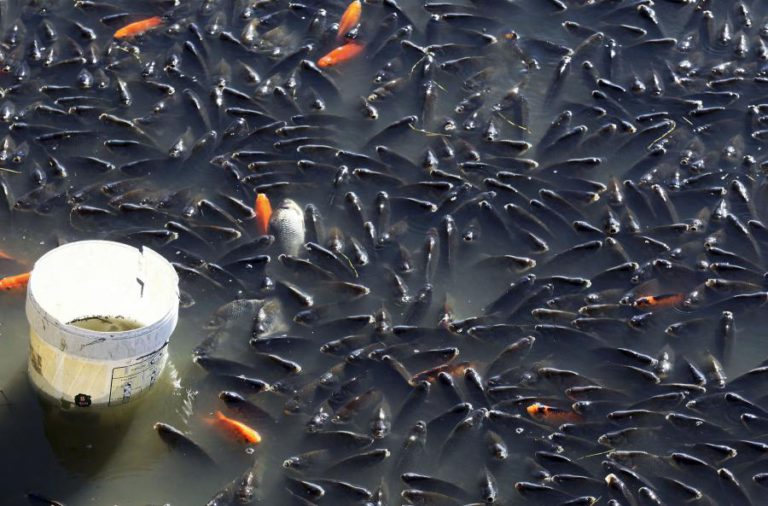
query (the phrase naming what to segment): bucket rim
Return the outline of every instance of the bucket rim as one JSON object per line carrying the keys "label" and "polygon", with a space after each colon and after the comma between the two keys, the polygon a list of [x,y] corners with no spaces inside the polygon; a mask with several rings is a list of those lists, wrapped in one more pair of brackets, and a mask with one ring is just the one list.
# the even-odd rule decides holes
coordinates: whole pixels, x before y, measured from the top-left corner
{"label": "bucket rim", "polygon": [[[100,339],[109,336],[109,341],[114,342],[124,340],[128,341],[154,332],[168,325],[175,327],[178,310],[178,300],[172,301],[171,307],[162,317],[140,327],[126,331],[113,331],[103,332],[90,330],[64,322],[44,310],[32,293],[28,292],[27,300],[28,304],[28,320],[32,328],[38,333],[37,324],[30,321],[30,309],[35,312],[38,320],[44,321],[43,327],[49,325],[65,331],[68,335],[90,340],[94,343],[101,342]],[[42,340],[48,340],[41,335]]]}
{"label": "bucket rim", "polygon": [[[152,249],[146,246],[137,247],[127,244],[114,241],[95,239],[89,239],[67,243],[52,249],[44,254],[36,260],[33,266],[27,290],[27,314],[28,320],[32,326],[36,327],[31,317],[30,310],[34,311],[37,320],[44,320],[43,326],[48,325],[59,328],[68,334],[73,335],[96,342],[101,338],[109,336],[111,342],[123,340],[129,340],[146,335],[173,322],[173,327],[178,316],[179,290],[179,279],[178,274],[169,261]],[[38,264],[65,249],[70,249],[74,247],[90,246],[98,245],[134,251],[143,256],[149,255],[155,260],[159,260],[174,285],[169,302],[168,311],[158,318],[138,328],[125,331],[107,332],[94,331],[72,325],[59,319],[44,308],[34,293],[36,276],[35,271]],[[99,316],[119,316],[117,315],[88,315],[92,317]]]}
{"label": "bucket rim", "polygon": [[178,283],[178,275],[170,262],[154,250],[144,245],[139,248],[125,243],[114,241],[99,239],[89,239],[70,242],[53,248],[42,255],[35,261],[32,270],[32,275],[30,279],[30,286],[34,277],[34,269],[37,264],[66,249],[88,245],[103,245],[111,247],[119,247],[123,249],[139,251],[142,255],[146,253],[153,255],[167,263],[167,267],[170,267],[169,272],[173,273]]}

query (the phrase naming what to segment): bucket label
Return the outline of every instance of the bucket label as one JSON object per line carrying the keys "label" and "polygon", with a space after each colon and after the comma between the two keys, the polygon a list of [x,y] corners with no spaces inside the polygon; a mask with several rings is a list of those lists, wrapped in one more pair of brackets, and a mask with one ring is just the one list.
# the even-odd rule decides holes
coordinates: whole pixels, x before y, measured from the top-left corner
{"label": "bucket label", "polygon": [[76,406],[81,407],[89,407],[92,403],[91,396],[81,393],[74,396],[74,402]]}
{"label": "bucket label", "polygon": [[167,343],[163,347],[152,353],[139,358],[133,363],[126,366],[113,368],[112,373],[110,390],[109,405],[117,405],[129,402],[132,398],[153,385],[158,378],[163,368]]}

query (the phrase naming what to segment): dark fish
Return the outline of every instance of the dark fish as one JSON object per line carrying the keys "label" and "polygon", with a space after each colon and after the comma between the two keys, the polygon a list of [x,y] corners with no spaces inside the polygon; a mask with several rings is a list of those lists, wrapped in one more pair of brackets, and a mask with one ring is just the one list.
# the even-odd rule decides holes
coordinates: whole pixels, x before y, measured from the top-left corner
{"label": "dark fish", "polygon": [[495,313],[503,310],[508,312],[512,312],[518,308],[522,304],[524,296],[530,291],[536,278],[532,273],[525,276],[516,282],[511,284],[506,292],[488,306],[485,313]]}
{"label": "dark fish", "polygon": [[154,427],[161,439],[169,446],[183,455],[188,456],[198,462],[208,466],[214,466],[214,462],[208,454],[188,437],[177,429],[165,423],[157,422]]}
{"label": "dark fish", "polygon": [[49,498],[39,493],[34,492],[30,492],[26,494],[26,498],[29,504],[33,505],[44,506],[65,506],[65,503]]}
{"label": "dark fish", "polygon": [[307,431],[313,434],[312,439],[322,445],[331,446],[337,445],[343,448],[352,448],[356,449],[363,448],[370,446],[374,440],[371,436],[348,431],[334,431],[328,430],[324,431],[316,430],[310,431],[308,426]]}
{"label": "dark fish", "polygon": [[213,357],[205,355],[197,355],[193,357],[193,361],[204,369],[214,374],[229,376],[236,376],[242,374],[248,376],[258,377],[258,370],[248,365],[220,358]]}
{"label": "dark fish", "polygon": [[325,490],[328,498],[333,497],[340,501],[362,501],[371,499],[374,495],[371,491],[363,487],[355,485],[346,481],[330,479],[315,479],[314,482]]}
{"label": "dark fish", "polygon": [[258,424],[271,423],[275,423],[274,419],[267,411],[246,399],[241,395],[232,391],[221,391],[218,396],[227,406],[230,409],[246,419]]}
{"label": "dark fish", "polygon": [[550,486],[532,482],[523,482],[514,483],[515,488],[520,495],[527,500],[535,502],[537,504],[563,504],[573,498],[573,496]]}
{"label": "dark fish", "polygon": [[457,499],[435,492],[424,491],[416,489],[406,489],[401,492],[402,498],[414,505],[457,506],[463,503]]}
{"label": "dark fish", "polygon": [[287,469],[293,470],[299,472],[305,472],[319,469],[327,464],[331,460],[332,456],[331,452],[325,448],[320,450],[314,450],[290,457],[284,460],[282,466]]}
{"label": "dark fish", "polygon": [[717,347],[719,352],[720,360],[727,364],[732,356],[736,331],[735,328],[733,313],[729,311],[722,311],[718,327],[716,332]]}
{"label": "dark fish", "polygon": [[354,455],[343,459],[337,462],[327,469],[326,473],[333,474],[339,474],[343,475],[350,472],[359,471],[369,467],[375,466],[379,464],[390,456],[390,450],[383,448],[381,449],[376,449]]}
{"label": "dark fish", "polygon": [[401,475],[401,480],[408,486],[418,490],[442,495],[453,499],[457,501],[467,501],[471,500],[471,494],[456,484],[431,476],[415,473],[405,473]]}
{"label": "dark fish", "polygon": [[480,479],[480,496],[486,504],[495,503],[498,498],[499,492],[496,479],[490,471],[486,467]]}
{"label": "dark fish", "polygon": [[255,464],[250,467],[218,493],[208,502],[206,506],[223,506],[231,504],[250,504],[259,498],[263,471],[263,466],[260,464]]}

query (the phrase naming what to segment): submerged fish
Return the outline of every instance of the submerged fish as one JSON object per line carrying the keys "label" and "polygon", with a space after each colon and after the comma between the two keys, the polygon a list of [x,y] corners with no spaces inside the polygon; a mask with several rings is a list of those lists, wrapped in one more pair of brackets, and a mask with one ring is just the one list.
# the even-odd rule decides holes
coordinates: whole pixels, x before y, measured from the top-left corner
{"label": "submerged fish", "polygon": [[260,499],[263,474],[264,470],[263,463],[256,462],[245,471],[238,477],[230,483],[222,490],[215,494],[206,504],[206,506],[215,506],[246,505],[253,504]]}
{"label": "submerged fish", "polygon": [[65,506],[65,503],[49,498],[41,494],[34,492],[28,492],[26,496],[28,503],[32,505],[43,506]]}
{"label": "submerged fish", "polygon": [[153,425],[155,430],[163,441],[170,447],[183,455],[191,458],[200,463],[207,465],[214,465],[212,458],[199,446],[188,437],[177,429],[170,425],[162,422],[158,422]]}
{"label": "submerged fish", "polygon": [[526,412],[533,418],[537,420],[542,421],[550,425],[557,426],[561,425],[564,423],[577,423],[582,421],[582,417],[577,413],[570,410],[545,405],[538,403],[533,403],[526,407]]}

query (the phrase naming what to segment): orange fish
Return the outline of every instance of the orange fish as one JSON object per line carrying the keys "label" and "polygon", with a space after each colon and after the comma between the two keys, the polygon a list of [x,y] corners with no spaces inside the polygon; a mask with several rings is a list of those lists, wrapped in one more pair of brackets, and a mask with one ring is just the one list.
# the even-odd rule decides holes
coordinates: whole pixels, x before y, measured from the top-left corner
{"label": "orange fish", "polygon": [[638,308],[647,308],[660,309],[672,307],[678,305],[684,301],[684,294],[680,293],[670,293],[660,295],[640,297],[633,302],[633,307]]}
{"label": "orange fish", "polygon": [[558,426],[566,423],[581,422],[582,418],[580,415],[572,411],[556,407],[548,406],[538,403],[534,403],[525,408],[530,417],[538,421],[540,421],[553,426]]}
{"label": "orange fish", "polygon": [[254,207],[256,216],[257,230],[260,235],[267,235],[268,231],[270,218],[272,214],[272,210],[270,202],[266,194],[258,193],[256,199]]}
{"label": "orange fish", "polygon": [[243,423],[233,419],[231,419],[224,415],[221,411],[216,411],[216,420],[235,434],[243,438],[247,443],[254,444],[259,444],[261,441],[261,436],[256,430]]}
{"label": "orange fish", "polygon": [[364,50],[364,45],[356,42],[350,42],[334,49],[318,60],[317,65],[322,68],[330,67],[351,60],[360,54]]}
{"label": "orange fish", "polygon": [[0,290],[5,290],[9,291],[11,290],[22,289],[26,287],[30,277],[31,273],[27,272],[22,274],[12,276],[8,276],[0,279]]}
{"label": "orange fish", "polygon": [[343,14],[340,21],[337,33],[337,40],[341,41],[346,34],[359,23],[361,16],[362,4],[360,0],[354,0],[349,5]]}
{"label": "orange fish", "polygon": [[146,19],[131,23],[116,31],[113,37],[117,39],[134,37],[142,34],[163,24],[162,17],[155,16]]}
{"label": "orange fish", "polygon": [[2,250],[0,250],[0,260],[5,260],[16,261],[16,259]]}

